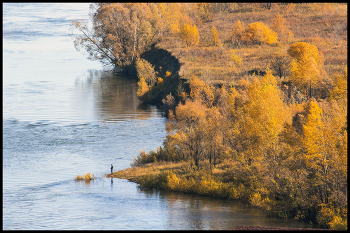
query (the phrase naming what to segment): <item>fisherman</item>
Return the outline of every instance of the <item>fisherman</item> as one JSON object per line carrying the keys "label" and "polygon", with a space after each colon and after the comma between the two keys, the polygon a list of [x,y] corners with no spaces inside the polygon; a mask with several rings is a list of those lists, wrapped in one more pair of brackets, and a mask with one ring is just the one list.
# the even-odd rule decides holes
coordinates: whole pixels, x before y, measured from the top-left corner
{"label": "fisherman", "polygon": [[113,172],[113,164],[111,164],[111,169],[110,167],[111,171],[111,175]]}

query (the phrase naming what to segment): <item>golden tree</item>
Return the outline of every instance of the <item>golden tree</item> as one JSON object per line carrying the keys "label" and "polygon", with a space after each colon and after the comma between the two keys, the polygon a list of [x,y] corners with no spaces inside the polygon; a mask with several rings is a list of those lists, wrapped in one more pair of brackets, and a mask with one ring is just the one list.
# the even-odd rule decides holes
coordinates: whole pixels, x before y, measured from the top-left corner
{"label": "golden tree", "polygon": [[230,49],[230,60],[231,60],[233,64],[232,65],[232,69],[234,72],[238,72],[238,68],[242,66],[242,58],[237,55],[233,49]]}
{"label": "golden tree", "polygon": [[179,35],[182,40],[184,45],[187,47],[193,45],[197,45],[199,42],[199,34],[195,24],[188,23],[184,23],[180,29]]}
{"label": "golden tree", "polygon": [[146,82],[144,78],[140,78],[140,79],[137,84],[138,85],[137,96],[142,98],[150,89]]}
{"label": "golden tree", "polygon": [[288,116],[287,111],[277,84],[276,78],[272,75],[269,69],[261,81],[256,77],[248,87],[247,92],[250,100],[244,104],[241,122],[242,127],[240,131],[247,140],[246,148],[252,151],[248,155],[250,160],[255,159],[261,161],[264,157],[266,149],[271,149],[276,150],[279,144],[279,135],[283,129],[283,125],[286,121]]}
{"label": "golden tree", "polygon": [[332,90],[330,90],[330,95],[329,100],[336,100],[339,106],[344,112],[346,111],[347,113],[347,77],[348,79],[347,71],[347,67],[345,67],[345,70],[343,75],[337,75],[335,79],[334,86]]}
{"label": "golden tree", "polygon": [[277,33],[268,28],[268,27],[261,22],[256,22],[248,25],[248,27],[245,31],[243,36],[243,40],[247,42],[256,43],[254,44],[266,43],[271,44],[276,43],[278,38]]}
{"label": "golden tree", "polygon": [[157,3],[159,9],[159,13],[163,23],[164,23],[164,26],[169,33],[175,35],[180,32],[181,25],[185,22],[189,22],[192,20],[191,19],[188,15],[189,12],[186,10],[186,6],[182,3]]}
{"label": "golden tree", "polygon": [[[295,42],[288,50],[288,54],[294,59],[291,63],[291,71],[290,80],[298,87],[306,92],[309,86],[311,88],[312,84],[316,84],[320,77],[321,70],[319,54],[317,47],[308,43],[304,42]],[[311,89],[310,94],[311,96]]]}
{"label": "golden tree", "polygon": [[298,61],[302,60],[305,55],[308,57],[312,57],[317,63],[320,61],[319,56],[319,52],[317,47],[308,43],[304,42],[297,42],[293,44],[292,44],[288,50],[288,54],[292,57]]}
{"label": "golden tree", "polygon": [[215,46],[222,46],[222,45],[219,40],[218,33],[214,25],[211,30],[212,40],[212,44]]}
{"label": "golden tree", "polygon": [[323,134],[324,126],[322,120],[322,110],[316,102],[312,101],[310,103],[310,108],[309,113],[306,124],[303,127],[303,131],[304,137],[302,141],[303,145],[306,149],[305,160],[306,166],[312,169],[317,170],[322,166],[322,160],[325,160],[325,139]]}

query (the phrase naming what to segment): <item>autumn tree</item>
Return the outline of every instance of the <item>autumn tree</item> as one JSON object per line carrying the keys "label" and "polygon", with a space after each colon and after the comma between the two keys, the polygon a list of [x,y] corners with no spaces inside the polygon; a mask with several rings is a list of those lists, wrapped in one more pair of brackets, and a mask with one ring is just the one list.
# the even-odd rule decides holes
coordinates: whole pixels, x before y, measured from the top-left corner
{"label": "autumn tree", "polygon": [[287,31],[286,22],[286,21],[283,16],[278,13],[277,13],[274,18],[273,20],[271,29],[276,32],[280,37],[284,37]]}
{"label": "autumn tree", "polygon": [[145,96],[144,96],[150,89],[150,88],[147,83],[146,84],[145,78],[140,78],[138,82],[137,83],[138,87],[137,94],[138,97],[144,100],[146,100]]}
{"label": "autumn tree", "polygon": [[222,45],[219,40],[218,33],[214,25],[211,30],[212,40],[212,44],[215,46],[222,46]]}
{"label": "autumn tree", "polygon": [[332,90],[330,90],[330,95],[329,100],[335,100],[338,104],[339,106],[344,112],[347,111],[347,76],[348,78],[347,71],[347,67],[346,67],[343,75],[337,75],[335,78],[334,86]]}
{"label": "autumn tree", "polygon": [[330,222],[337,218],[343,221],[347,216],[347,202],[345,197],[347,192],[347,147],[345,145],[347,133],[343,126],[346,124],[346,118],[334,100],[330,102],[323,100],[316,102],[314,98],[307,103],[306,112],[306,118],[303,124],[301,142],[303,149],[301,153],[303,163],[299,165],[299,170],[304,172],[305,176],[305,181],[300,180],[296,181],[305,187],[304,197],[307,201],[308,209],[317,211],[317,221],[324,226],[333,225]]}
{"label": "autumn tree", "polygon": [[184,23],[180,29],[179,35],[182,40],[183,44],[187,47],[193,45],[197,45],[199,42],[199,34],[195,24],[188,23]]}
{"label": "autumn tree", "polygon": [[154,68],[148,61],[144,59],[138,58],[135,63],[136,65],[137,75],[139,79],[139,80],[144,79],[147,84],[152,86],[153,85],[156,83],[157,79],[157,73],[154,69]]}
{"label": "autumn tree", "polygon": [[[135,63],[138,79],[138,87],[137,96],[141,99],[147,102],[149,99],[149,92],[156,82],[157,80],[157,72],[155,71],[153,66],[147,61],[143,59],[138,58]],[[145,94],[148,93],[146,97]]]}
{"label": "autumn tree", "polygon": [[[306,148],[305,161],[306,166],[312,168],[310,169],[319,170],[322,166],[322,170],[326,169],[327,164],[327,159],[325,153],[325,139],[323,134],[323,130],[324,126],[322,120],[322,110],[316,102],[312,101],[310,103],[310,108],[309,113],[306,124],[303,127],[303,131],[304,137],[302,141],[305,148]],[[326,161],[323,166],[322,161]]]}
{"label": "autumn tree", "polygon": [[270,67],[273,72],[274,70],[274,74],[280,77],[280,78],[288,76],[290,73],[290,57],[286,55],[279,54],[277,55],[276,55],[270,63]]}
{"label": "autumn tree", "polygon": [[240,47],[241,44],[243,40],[244,30],[245,32],[244,23],[239,20],[237,20],[234,25],[233,24],[232,30],[228,39],[232,44],[234,46]]}
{"label": "autumn tree", "polygon": [[[262,148],[277,148],[279,140],[278,136],[281,132],[287,116],[286,111],[286,107],[282,99],[282,97],[275,78],[268,69],[266,74],[260,81],[257,77],[253,81],[248,87],[247,94],[248,92],[249,100],[244,107],[244,119],[243,119],[241,132],[244,132],[248,140],[247,146],[253,151],[260,154],[260,160],[263,153],[258,151],[262,150]],[[254,158],[253,154],[249,155]],[[256,157],[257,160],[259,157]]]}
{"label": "autumn tree", "polygon": [[212,106],[215,96],[214,95],[213,89],[206,83],[193,76],[192,75],[192,79],[190,83],[190,87],[191,91],[190,92],[190,96],[193,100],[197,100],[203,103],[205,106],[210,107]]}
{"label": "autumn tree", "polygon": [[311,96],[311,86],[316,84],[320,77],[321,69],[319,53],[317,47],[308,43],[304,42],[295,42],[288,50],[288,54],[294,59],[291,63],[291,72],[290,79],[296,86],[302,90],[306,91],[308,88],[310,91]]}
{"label": "autumn tree", "polygon": [[306,54],[308,57],[312,57],[318,64],[319,60],[319,52],[317,47],[308,43],[304,42],[297,42],[293,44],[292,44],[288,50],[288,54],[295,59],[299,61],[300,59],[301,61]]}
{"label": "autumn tree", "polygon": [[261,22],[256,22],[248,25],[248,27],[245,31],[243,36],[243,40],[246,42],[257,44],[265,43],[270,44],[276,43],[278,38],[277,33],[268,28],[268,27]]}
{"label": "autumn tree", "polygon": [[207,109],[206,114],[206,120],[204,121],[205,133],[205,145],[204,145],[206,149],[205,153],[205,157],[209,160],[210,168],[212,170],[212,165],[216,165],[220,159],[231,151],[229,147],[225,142],[226,141],[225,137],[229,135],[227,131],[230,125],[225,114],[221,112],[219,107],[213,107]]}
{"label": "autumn tree", "polygon": [[229,53],[230,57],[230,61],[232,62],[232,66],[231,66],[233,71],[238,72],[238,70],[242,65],[242,58],[237,55],[235,51],[236,50],[230,49]]}
{"label": "autumn tree", "polygon": [[206,107],[198,100],[193,101],[188,101],[184,104],[179,104],[176,108],[176,118],[168,122],[166,127],[168,134],[167,138],[167,142],[170,147],[177,148],[183,160],[194,160],[195,166],[199,166],[199,161],[203,158],[205,149],[204,145],[205,131],[206,130],[204,126]]}
{"label": "autumn tree", "polygon": [[157,3],[157,4],[159,11],[160,19],[161,17],[166,32],[171,34],[172,35],[177,35],[180,31],[182,25],[186,22],[191,22],[192,20],[190,16],[189,18],[189,13],[190,13],[186,8],[185,4],[181,3]]}
{"label": "autumn tree", "polygon": [[336,162],[345,161],[345,154],[339,153],[336,148],[336,145],[342,141],[342,136],[341,131],[345,121],[345,117],[343,117],[336,112],[332,106],[326,114],[316,101],[311,101],[310,103],[309,112],[306,123],[303,127],[303,132],[304,136],[302,142],[306,150],[304,156],[306,167],[309,172],[313,174],[312,181],[318,188],[317,192],[322,203],[328,203],[328,199],[331,194],[329,189],[331,185],[329,177],[333,172],[337,172],[343,166]]}
{"label": "autumn tree", "polygon": [[197,3],[197,7],[198,13],[202,21],[205,22],[211,21],[213,17],[213,7],[211,3]]}
{"label": "autumn tree", "polygon": [[109,4],[100,4],[96,12],[92,14],[93,28],[89,29],[85,20],[72,20],[71,30],[77,29],[83,34],[75,36],[74,44],[77,50],[83,49],[87,51],[89,55],[89,59],[101,61],[104,64],[113,64],[118,68],[122,69],[132,64],[137,57],[148,49],[160,39],[160,21],[156,19],[157,10],[155,10],[156,6],[144,3],[113,3]]}

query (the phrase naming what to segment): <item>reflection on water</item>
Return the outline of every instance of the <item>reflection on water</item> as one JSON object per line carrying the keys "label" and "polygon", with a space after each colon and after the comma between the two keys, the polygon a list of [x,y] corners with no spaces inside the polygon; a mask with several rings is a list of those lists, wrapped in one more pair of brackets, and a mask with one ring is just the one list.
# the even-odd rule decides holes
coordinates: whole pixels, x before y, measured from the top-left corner
{"label": "reflection on water", "polygon": [[213,230],[232,229],[240,225],[253,226],[287,227],[306,228],[317,228],[315,226],[293,220],[281,219],[273,217],[268,217],[264,211],[256,208],[251,208],[236,201],[224,200],[190,194],[185,194],[160,190],[161,191],[141,188],[139,187],[139,192],[144,193],[147,198],[157,197],[165,203],[166,203],[167,215],[167,220],[165,229],[178,230]]}
{"label": "reflection on water", "polygon": [[127,78],[123,76],[117,76],[109,71],[95,71],[89,71],[89,76],[85,80],[77,79],[75,83],[75,91],[80,94],[74,97],[75,109],[79,109],[79,105],[84,104],[89,99],[91,100],[92,110],[96,117],[96,120],[107,121],[117,121],[129,119],[137,119],[144,120],[150,117],[160,116],[160,112],[153,106],[143,106],[137,97],[137,85],[136,81]]}
{"label": "reflection on water", "polygon": [[76,78],[74,84],[69,83],[58,83],[54,80],[28,81],[23,76],[23,83],[14,85],[12,84],[5,84],[3,88],[3,118],[21,121],[27,121],[33,124],[41,124],[47,122],[55,122],[62,125],[83,124],[94,122],[111,122],[136,119],[141,120],[157,117],[161,117],[162,113],[153,106],[142,106],[136,95],[137,89],[137,82],[121,76],[117,76],[108,71],[89,70],[86,77],[80,77]]}

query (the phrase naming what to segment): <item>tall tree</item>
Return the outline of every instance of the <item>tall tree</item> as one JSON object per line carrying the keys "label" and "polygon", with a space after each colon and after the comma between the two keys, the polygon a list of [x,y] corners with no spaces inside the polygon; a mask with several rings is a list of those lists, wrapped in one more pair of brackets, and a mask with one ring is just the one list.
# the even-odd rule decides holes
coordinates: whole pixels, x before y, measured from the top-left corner
{"label": "tall tree", "polygon": [[288,54],[294,59],[291,63],[291,71],[290,80],[298,87],[305,92],[309,90],[311,98],[311,86],[317,84],[320,77],[321,71],[320,59],[318,50],[316,46],[309,44],[305,42],[295,42],[288,50]]}
{"label": "tall tree", "polygon": [[[244,117],[242,119],[242,129],[240,130],[245,136],[247,140],[247,146],[251,151],[250,155],[252,160],[254,158],[262,160],[264,156],[264,151],[269,148],[272,149],[276,149],[279,143],[279,139],[278,135],[282,132],[283,125],[286,121],[288,116],[285,105],[282,99],[282,97],[275,78],[268,69],[266,74],[260,81],[257,77],[253,81],[248,87],[247,92],[250,100],[245,103],[243,110]],[[255,156],[253,152],[256,152]]]}
{"label": "tall tree", "polygon": [[141,3],[114,3],[110,4],[101,4],[94,14],[92,14],[93,28],[89,29],[86,22],[74,20],[70,28],[79,30],[83,35],[75,35],[75,39],[74,44],[77,49],[85,49],[88,53],[91,60],[99,60],[104,64],[113,64],[122,69],[133,63],[137,57],[149,48],[160,39],[160,29],[161,31],[160,21],[155,20],[155,5],[152,12],[149,4]]}
{"label": "tall tree", "polygon": [[219,40],[218,33],[214,25],[211,30],[212,38],[212,44],[215,46],[220,46],[222,45]]}
{"label": "tall tree", "polygon": [[189,100],[184,104],[179,104],[176,108],[176,116],[175,121],[169,121],[167,124],[167,128],[168,134],[167,138],[169,147],[178,148],[179,152],[182,156],[182,159],[188,160],[186,159],[194,160],[195,164],[198,168],[199,162],[203,158],[205,150],[204,144],[205,142],[206,128],[203,126],[205,125],[206,107],[199,101],[197,100],[193,101]]}

